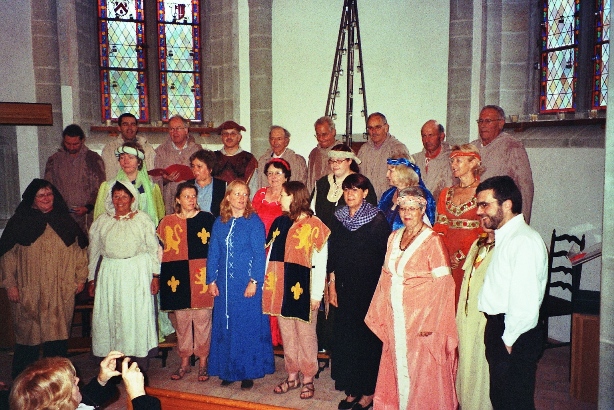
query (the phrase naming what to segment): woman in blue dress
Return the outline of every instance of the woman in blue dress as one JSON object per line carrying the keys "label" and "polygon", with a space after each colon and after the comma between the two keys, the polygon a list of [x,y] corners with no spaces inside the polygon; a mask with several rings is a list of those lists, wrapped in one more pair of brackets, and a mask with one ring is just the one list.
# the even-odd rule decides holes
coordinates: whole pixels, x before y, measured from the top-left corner
{"label": "woman in blue dress", "polygon": [[265,232],[264,225],[252,209],[249,197],[249,188],[243,181],[235,180],[228,185],[224,199],[221,204],[220,213],[213,226],[207,265],[207,279],[208,291],[215,299],[213,315],[211,346],[209,361],[209,374],[221,378],[223,387],[241,379],[241,388],[246,389],[253,387],[253,379],[260,378],[273,373],[275,369],[268,315],[262,314],[262,286],[265,269]]}

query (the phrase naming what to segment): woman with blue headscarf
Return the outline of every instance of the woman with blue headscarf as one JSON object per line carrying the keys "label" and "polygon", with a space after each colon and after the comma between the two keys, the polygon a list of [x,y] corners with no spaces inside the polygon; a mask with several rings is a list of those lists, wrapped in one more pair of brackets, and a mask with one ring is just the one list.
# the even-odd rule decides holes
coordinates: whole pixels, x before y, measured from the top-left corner
{"label": "woman with blue headscarf", "polygon": [[425,192],[427,201],[426,210],[424,217],[424,222],[431,226],[434,224],[436,215],[436,203],[431,193],[426,187],[422,179],[419,167],[408,160],[407,158],[402,157],[400,158],[389,158],[387,161],[387,172],[386,176],[390,183],[391,187],[383,193],[377,207],[383,211],[392,229],[396,230],[404,226],[399,215],[397,200],[398,192],[403,189],[410,186],[418,186]]}

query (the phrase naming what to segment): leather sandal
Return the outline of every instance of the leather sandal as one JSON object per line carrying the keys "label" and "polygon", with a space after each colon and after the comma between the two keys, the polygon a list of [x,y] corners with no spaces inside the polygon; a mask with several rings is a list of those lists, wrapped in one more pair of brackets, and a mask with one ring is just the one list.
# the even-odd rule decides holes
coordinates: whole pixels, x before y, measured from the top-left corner
{"label": "leather sandal", "polygon": [[208,372],[206,367],[202,367],[204,368],[199,368],[198,373],[198,379],[196,379],[200,382],[204,382],[209,380],[209,377]]}
{"label": "leather sandal", "polygon": [[313,383],[314,382],[303,383],[303,389],[301,390],[300,397],[302,399],[309,399],[313,398],[315,391],[315,387]]}
{"label": "leather sandal", "polygon": [[299,379],[291,380],[287,379],[275,387],[274,392],[276,394],[282,394],[286,393],[290,390],[296,389],[300,387],[301,385]]}
{"label": "leather sandal", "polygon": [[191,369],[189,368],[190,367],[186,368],[180,366],[170,377],[171,380],[181,380],[185,375],[186,374],[191,372]]}

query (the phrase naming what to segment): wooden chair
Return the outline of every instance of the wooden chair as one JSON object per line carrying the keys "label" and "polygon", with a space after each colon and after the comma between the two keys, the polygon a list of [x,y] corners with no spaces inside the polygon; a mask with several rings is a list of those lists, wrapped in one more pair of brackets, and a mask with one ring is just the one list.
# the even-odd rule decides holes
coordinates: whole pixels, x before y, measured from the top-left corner
{"label": "wooden chair", "polygon": [[[577,265],[572,267],[567,257],[569,249],[572,243],[578,244],[581,252],[585,247],[585,235],[580,239],[576,236],[564,234],[559,236],[556,235],[556,230],[553,230],[548,259],[548,276],[544,298],[540,310],[540,320],[543,326],[544,334],[544,349],[567,346],[572,342],[550,342],[548,339],[548,326],[550,317],[570,315],[574,312],[574,307],[575,299],[579,292],[581,277],[582,265]],[[557,296],[551,294],[551,290],[555,288],[563,289],[570,292],[570,298],[567,299]],[[566,242],[566,246],[567,250],[556,250],[556,248],[561,246],[560,242]],[[558,273],[563,274],[563,276],[559,275],[553,276]]]}

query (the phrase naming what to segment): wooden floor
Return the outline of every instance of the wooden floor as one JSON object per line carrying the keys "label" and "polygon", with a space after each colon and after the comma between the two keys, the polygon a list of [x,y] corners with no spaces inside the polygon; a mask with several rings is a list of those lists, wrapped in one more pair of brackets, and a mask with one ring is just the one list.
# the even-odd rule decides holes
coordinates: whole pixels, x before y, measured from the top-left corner
{"label": "wooden floor", "polygon": [[[315,383],[316,390],[315,397],[310,400],[301,400],[297,389],[283,395],[275,395],[272,391],[275,385],[284,380],[283,359],[276,357],[276,373],[255,381],[254,387],[248,391],[242,391],[238,382],[226,387],[220,386],[220,380],[213,376],[209,381],[202,383],[196,381],[197,373],[195,369],[179,381],[170,381],[170,375],[180,363],[176,351],[170,351],[166,368],[161,368],[161,360],[153,359],[147,373],[150,385],[155,387],[258,403],[300,409],[336,409],[339,401],[344,397],[343,393],[334,390],[334,382],[330,377],[330,368],[325,369]],[[584,409],[588,410],[597,409],[596,404],[586,403],[571,398],[569,394],[569,347],[547,350],[539,363],[536,387],[536,408],[542,410],[548,409],[559,410]],[[72,357],[73,362],[80,372],[80,377],[87,382],[97,374],[97,365],[88,353],[82,353]],[[12,356],[10,351],[0,351],[0,381],[10,382],[10,371]],[[126,409],[125,393],[121,387],[122,396],[114,403],[106,409]]]}

